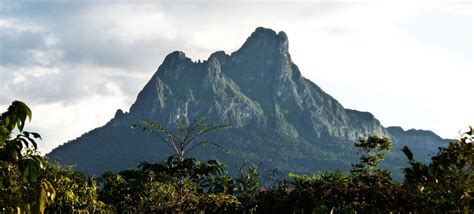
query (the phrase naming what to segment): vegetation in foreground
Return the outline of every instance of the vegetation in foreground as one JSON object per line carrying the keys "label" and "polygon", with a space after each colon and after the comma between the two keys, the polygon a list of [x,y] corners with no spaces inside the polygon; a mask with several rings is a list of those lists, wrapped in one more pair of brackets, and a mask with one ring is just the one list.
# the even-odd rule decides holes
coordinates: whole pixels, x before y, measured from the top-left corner
{"label": "vegetation in foreground", "polygon": [[411,166],[404,169],[405,180],[401,183],[393,181],[388,171],[376,167],[391,146],[390,139],[373,136],[355,143],[360,155],[360,163],[353,164],[351,172],[329,171],[309,176],[290,174],[288,179],[275,177],[269,180],[263,180],[258,169],[258,165],[251,162],[245,164],[240,170],[240,175],[233,178],[226,172],[226,166],[215,160],[203,162],[187,156],[187,152],[210,143],[197,140],[208,132],[222,127],[206,125],[202,118],[179,126],[173,131],[153,123],[146,121],[139,127],[156,134],[158,139],[172,147],[176,153],[160,163],[142,163],[136,168],[115,173],[107,172],[100,178],[88,178],[69,167],[62,167],[55,163],[50,163],[36,151],[36,140],[41,138],[39,134],[23,130],[27,119],[31,120],[31,110],[23,102],[15,101],[0,117],[0,213],[100,213],[195,212],[218,213],[353,213],[357,212],[368,213],[408,212],[419,213],[472,213],[474,209],[474,184],[473,153],[474,128],[463,134],[460,139],[452,142],[445,148],[441,148],[428,165],[417,161],[407,146],[403,150]]}

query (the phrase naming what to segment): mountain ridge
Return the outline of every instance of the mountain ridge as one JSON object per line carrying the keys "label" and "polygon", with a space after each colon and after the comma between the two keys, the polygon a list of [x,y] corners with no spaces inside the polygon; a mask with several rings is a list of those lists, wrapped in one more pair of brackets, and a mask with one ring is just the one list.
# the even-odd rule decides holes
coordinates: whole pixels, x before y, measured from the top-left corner
{"label": "mountain ridge", "polygon": [[[221,142],[235,152],[227,156],[208,148],[194,154],[200,158],[216,157],[224,160],[232,166],[240,164],[247,159],[259,158],[269,163],[270,167],[281,167],[285,171],[307,172],[327,169],[340,168],[346,169],[357,158],[351,142],[370,135],[390,136],[395,139],[394,148],[399,149],[402,143],[397,141],[418,139],[393,128],[394,136],[370,113],[345,108],[336,100],[311,81],[303,77],[298,67],[291,60],[288,37],[283,31],[277,33],[270,29],[259,27],[246,39],[241,48],[228,55],[222,51],[213,52],[204,62],[194,62],[181,51],[175,51],[167,55],[150,80],[139,93],[128,113],[118,110],[114,117],[105,125],[90,132],[53,150],[48,157],[59,157],[64,164],[74,164],[80,169],[88,174],[96,174],[108,170],[117,170],[132,166],[141,161],[158,161],[171,153],[150,136],[130,130],[130,125],[145,119],[156,121],[169,128],[181,122],[186,122],[203,115],[213,124],[231,124],[231,128],[209,136],[210,140]],[[400,165],[401,151],[396,151],[388,160],[393,166]],[[421,146],[415,153],[425,155]],[[127,154],[116,149],[120,146],[127,150]],[[75,150],[85,151],[82,155],[73,154]],[[431,138],[441,145],[442,138]],[[92,146],[100,147],[96,151]]]}

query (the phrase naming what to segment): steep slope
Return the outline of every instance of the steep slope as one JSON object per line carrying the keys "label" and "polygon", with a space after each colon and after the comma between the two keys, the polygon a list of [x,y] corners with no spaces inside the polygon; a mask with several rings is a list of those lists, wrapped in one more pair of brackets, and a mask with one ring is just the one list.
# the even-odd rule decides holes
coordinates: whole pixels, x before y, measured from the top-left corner
{"label": "steep slope", "polygon": [[[143,161],[159,161],[173,152],[157,139],[141,131],[129,129],[131,125],[137,123],[142,119],[148,119],[173,128],[177,123],[191,120],[199,116],[206,116],[209,122],[215,124],[228,124],[232,127],[209,135],[207,138],[231,150],[230,154],[225,154],[219,150],[207,147],[197,151],[193,155],[203,159],[217,158],[229,164],[231,168],[236,168],[247,160],[262,161],[263,165],[270,168],[276,167],[285,172],[292,171],[303,173],[318,170],[339,168],[346,169],[355,161],[356,155],[352,147],[353,141],[363,136],[376,135],[388,136],[387,131],[371,113],[345,109],[339,102],[323,91],[315,84],[301,76],[299,69],[292,61],[289,53],[288,38],[284,32],[277,33],[270,29],[257,28],[238,51],[228,55],[221,51],[214,53],[205,62],[194,62],[179,51],[170,53],[140,93],[128,114],[118,110],[114,118],[104,126],[90,132],[53,150],[48,156],[60,158],[61,163],[74,165],[84,173],[100,175],[105,170],[121,170]],[[392,160],[387,162],[388,166],[394,168],[401,162],[400,151],[395,151]],[[413,140],[402,135],[394,135],[399,140]]]}

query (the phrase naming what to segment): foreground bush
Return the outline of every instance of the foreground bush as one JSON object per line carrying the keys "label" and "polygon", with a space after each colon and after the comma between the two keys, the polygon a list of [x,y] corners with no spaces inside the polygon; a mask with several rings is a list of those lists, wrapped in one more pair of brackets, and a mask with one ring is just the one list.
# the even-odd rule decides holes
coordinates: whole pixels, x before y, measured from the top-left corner
{"label": "foreground bush", "polygon": [[[195,140],[201,135],[224,126],[212,126],[204,124],[202,119],[178,126],[175,132],[144,120],[145,129],[160,135],[162,140],[175,150],[176,154],[159,163],[142,163],[136,168],[116,173],[106,172],[100,179],[88,178],[69,167],[62,167],[54,163],[50,163],[36,151],[36,140],[41,139],[39,134],[23,130],[26,120],[31,118],[31,111],[23,102],[15,101],[0,117],[0,213],[198,213],[391,213],[474,213],[474,185],[473,152],[474,129],[472,128],[457,140],[452,142],[445,148],[441,148],[429,164],[421,163],[414,158],[408,147],[403,149],[410,165],[404,169],[405,178],[402,183],[393,181],[388,171],[378,168],[378,164],[392,145],[389,139],[373,136],[359,141],[355,145],[360,155],[360,162],[352,165],[351,172],[329,171],[309,176],[292,174],[286,179],[274,180],[273,185],[269,186],[261,180],[257,164],[249,162],[242,167],[238,176],[233,179],[227,172],[226,167],[216,160],[204,162],[185,156],[188,152],[209,142]],[[19,134],[12,137],[14,131]]]}
{"label": "foreground bush", "polygon": [[[41,138],[39,134],[32,132],[28,132],[23,130],[27,120],[31,119],[32,113],[28,106],[22,102],[16,101],[11,104],[8,110],[0,115],[0,213],[62,213],[85,212],[108,212],[112,210],[103,203],[97,200],[97,193],[98,189],[94,178],[87,178],[70,168],[59,167],[57,164],[49,164],[47,160],[37,152],[37,145],[36,141]],[[15,129],[19,133],[14,137],[11,136]]]}
{"label": "foreground bush", "polygon": [[88,178],[70,167],[60,167],[59,165],[52,163],[54,164],[48,164],[45,171],[42,176],[53,184],[56,194],[54,201],[45,209],[46,213],[95,213],[111,212],[114,210],[112,206],[108,206],[104,203],[98,200],[98,193],[99,189],[97,185],[97,181],[93,178]]}
{"label": "foreground bush", "polygon": [[[28,106],[22,102],[18,101],[14,101],[5,112],[0,115],[0,212],[16,213],[25,212],[43,213],[46,206],[52,203],[55,197],[55,192],[52,182],[41,177],[45,170],[46,162],[36,151],[37,147],[36,140],[41,139],[40,135],[36,133],[23,130],[27,120],[31,120],[32,113]],[[11,135],[15,132],[19,133],[14,137]]]}
{"label": "foreground bush", "polygon": [[195,212],[200,211],[211,212],[219,212],[235,210],[240,204],[239,200],[233,195],[229,194],[221,185],[216,182],[225,171],[223,165],[215,161],[210,161],[203,163],[195,159],[184,159],[172,156],[165,161],[158,164],[142,163],[135,169],[123,171],[117,174],[109,172],[102,175],[103,188],[100,195],[100,199],[115,206],[118,211],[125,212]]}

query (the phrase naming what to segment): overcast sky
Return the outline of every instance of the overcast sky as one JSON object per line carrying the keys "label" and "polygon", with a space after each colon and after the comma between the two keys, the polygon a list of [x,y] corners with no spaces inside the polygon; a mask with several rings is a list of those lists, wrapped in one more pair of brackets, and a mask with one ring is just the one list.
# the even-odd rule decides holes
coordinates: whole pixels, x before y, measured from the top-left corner
{"label": "overcast sky", "polygon": [[107,122],[119,108],[127,111],[141,89],[156,70],[167,54],[175,50],[181,50],[194,60],[205,59],[213,52],[223,50],[229,53],[239,48],[256,27],[262,26],[286,32],[289,38],[291,56],[303,74],[348,108],[371,112],[386,126],[400,125],[405,129],[429,129],[446,138],[455,138],[474,121],[474,100],[472,58],[472,4],[471,0],[449,1],[297,1],[228,1],[132,1],[137,3],[102,1],[0,1],[0,112],[4,111],[13,100],[23,100],[33,109],[33,120],[26,129],[44,135],[39,149],[44,153],[59,145]]}

